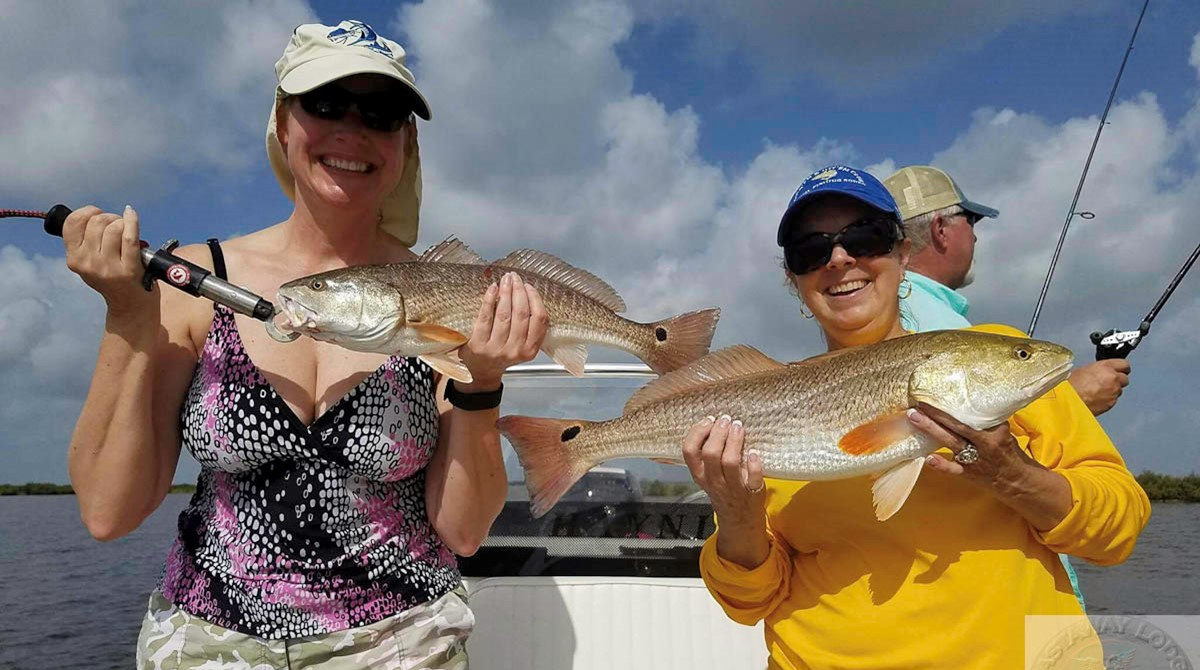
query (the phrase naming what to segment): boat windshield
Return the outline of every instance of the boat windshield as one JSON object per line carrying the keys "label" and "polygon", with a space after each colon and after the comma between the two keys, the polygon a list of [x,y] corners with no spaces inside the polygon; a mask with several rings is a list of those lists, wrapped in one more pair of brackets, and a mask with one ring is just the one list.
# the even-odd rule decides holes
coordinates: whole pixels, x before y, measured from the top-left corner
{"label": "boat windshield", "polygon": [[[586,473],[544,517],[535,520],[530,513],[523,471],[510,444],[503,440],[503,453],[509,480],[509,498],[484,544],[474,556],[460,558],[460,568],[466,577],[559,575],[593,576],[698,577],[698,556],[701,544],[714,530],[711,506],[683,466],[662,464],[643,459],[624,459],[607,462]],[[618,417],[631,394],[656,376],[643,365],[589,365],[583,378],[572,377],[556,365],[528,365],[516,367],[506,375],[503,413],[543,417],[603,420]]]}

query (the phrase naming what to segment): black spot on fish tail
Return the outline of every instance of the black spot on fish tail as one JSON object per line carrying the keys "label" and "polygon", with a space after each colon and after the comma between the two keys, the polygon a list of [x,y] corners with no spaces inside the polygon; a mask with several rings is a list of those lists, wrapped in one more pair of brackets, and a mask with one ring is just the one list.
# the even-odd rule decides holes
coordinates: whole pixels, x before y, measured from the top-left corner
{"label": "black spot on fish tail", "polygon": [[561,441],[565,442],[569,441],[577,436],[581,430],[579,426],[573,426],[565,430],[564,430],[561,436]]}
{"label": "black spot on fish tail", "polygon": [[665,328],[660,326],[655,329],[655,335],[656,339],[660,342],[665,342],[667,339],[667,332]]}

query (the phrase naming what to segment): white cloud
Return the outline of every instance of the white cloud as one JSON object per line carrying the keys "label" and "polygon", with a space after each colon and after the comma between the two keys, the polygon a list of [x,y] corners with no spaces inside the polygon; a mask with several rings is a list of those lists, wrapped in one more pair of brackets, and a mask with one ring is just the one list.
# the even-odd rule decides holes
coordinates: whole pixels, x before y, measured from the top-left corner
{"label": "white cloud", "polygon": [[[0,131],[0,195],[20,195],[27,201],[49,200],[67,194],[126,193],[130,199],[170,188],[168,173],[181,168],[243,170],[262,157],[261,140],[273,88],[273,64],[293,27],[313,17],[302,0],[233,1],[217,5],[203,3],[167,4],[137,0],[104,3],[6,2],[0,27],[0,68],[6,85],[0,113],[8,121]],[[49,39],[44,26],[54,26]]]}
{"label": "white cloud", "polygon": [[[1077,209],[1096,213],[1095,220],[1073,219],[1039,324],[1039,335],[1061,334],[1080,340],[1088,328],[1135,327],[1183,260],[1179,251],[1199,243],[1190,217],[1196,206],[1197,175],[1179,175],[1169,166],[1180,144],[1153,95],[1144,93],[1113,106]],[[979,227],[977,283],[966,291],[978,307],[975,315],[1026,327],[1099,121],[1095,118],[1072,119],[1053,127],[1035,116],[1008,111],[979,110],[970,128],[932,162],[953,173],[971,198],[1001,209],[998,221],[985,220]],[[1104,326],[1106,318],[1125,322]]]}
{"label": "white cloud", "polygon": [[89,383],[102,326],[104,304],[78,278],[67,270],[61,258],[31,257],[13,246],[5,246],[0,251],[0,276],[5,277],[5,290],[0,293],[0,392],[5,400],[0,403],[0,421],[5,427],[3,449],[43,455],[36,469],[22,479],[65,481],[65,454],[71,426],[82,405],[83,391]]}
{"label": "white cloud", "polygon": [[[421,86],[433,102],[434,121],[420,126],[426,186],[423,245],[454,232],[486,256],[499,256],[516,247],[536,246],[605,277],[626,297],[632,317],[647,320],[714,304],[724,309],[717,344],[750,343],[783,360],[814,354],[822,347],[815,324],[803,320],[784,283],[774,236],[779,216],[800,179],[824,164],[867,164],[882,177],[896,166],[892,158],[868,155],[834,138],[805,147],[768,141],[745,166],[716,165],[700,153],[704,120],[688,107],[670,109],[649,93],[636,93],[616,50],[632,34],[636,16],[628,4],[581,1],[541,6],[451,0],[404,6],[391,32],[404,28]],[[101,81],[76,93],[90,102],[80,111],[59,100],[65,93],[40,98],[54,124],[31,127],[33,102],[0,101],[16,130],[0,136],[0,151],[15,151],[41,179],[18,183],[18,188],[38,189],[50,166],[78,165],[69,177],[79,189],[90,178],[126,185],[186,164],[228,169],[260,158],[260,126],[269,104],[270,68],[287,33],[309,11],[295,2],[225,4],[215,17],[187,8],[163,7],[173,31],[137,40],[153,17],[129,15],[143,5],[93,6],[65,30],[81,36],[91,19],[128,37],[87,63],[72,62],[28,35],[2,34],[45,56],[24,61],[17,82]],[[1097,212],[1093,222],[1075,221],[1038,334],[1068,344],[1087,357],[1090,330],[1135,326],[1197,241],[1191,212],[1200,211],[1200,176],[1173,163],[1193,129],[1187,122],[1169,123],[1152,94],[1123,98],[1111,114],[1080,208]],[[1002,219],[981,224],[978,281],[969,290],[976,318],[1025,326],[1097,122],[1093,117],[1054,123],[1025,110],[981,109],[958,139],[930,160],[954,173],[971,197],[1001,209]],[[7,278],[0,309],[0,391],[17,399],[0,407],[0,421],[22,427],[27,416],[75,417],[89,376],[101,327],[102,302],[62,267],[62,260],[31,257],[10,247],[0,251],[0,275]],[[1200,303],[1185,285],[1166,310],[1152,345],[1134,355],[1134,368],[1149,369],[1107,420],[1117,427],[1162,388],[1176,395],[1196,385],[1169,354],[1195,362],[1200,348],[1167,347],[1200,327]],[[35,426],[9,438],[50,454],[63,449],[68,433]],[[978,3],[969,5],[985,17],[1042,16],[1032,2],[1011,10]],[[1158,435],[1180,443],[1186,421],[1165,408]],[[1131,458],[1158,468],[1171,462],[1135,444]],[[155,56],[164,64],[152,74],[130,67],[131,58]],[[750,25],[727,10],[713,14],[737,33]],[[204,29],[219,37],[205,45],[183,34]],[[817,22],[803,30],[848,31],[851,27]],[[22,52],[0,38],[0,57]],[[0,192],[13,187],[7,158]],[[29,21],[40,16],[31,2],[20,7]],[[50,130],[80,135],[62,145]],[[1192,49],[1192,64],[1200,70],[1200,39]],[[37,155],[37,142],[49,143],[51,156]],[[171,51],[176,42],[191,45],[188,55]],[[98,169],[114,151],[122,162]],[[136,100],[154,101],[132,111]]]}
{"label": "white cloud", "polygon": [[436,154],[440,177],[445,184],[488,184],[496,193],[595,164],[605,141],[596,122],[606,104],[630,94],[633,78],[621,66],[613,48],[632,31],[632,14],[623,3],[595,1],[538,5],[518,3],[498,5],[477,0],[454,0],[405,6],[393,30],[410,36],[411,50],[418,55],[418,85],[430,98],[435,120],[422,128],[422,139]]}
{"label": "white cloud", "polygon": [[[833,161],[867,165],[883,177],[896,167],[890,157],[864,157],[854,148],[830,139],[811,147],[767,143],[744,170],[713,165],[696,148],[704,123],[688,108],[669,110],[650,95],[633,95],[622,76],[612,76],[604,50],[573,52],[551,37],[524,47],[546,57],[541,67],[597,74],[592,100],[604,100],[595,114],[578,115],[578,98],[565,103],[562,121],[577,144],[586,141],[596,155],[584,161],[545,158],[544,145],[559,129],[550,119],[537,128],[506,127],[503,158],[474,165],[488,167],[481,176],[462,180],[450,169],[472,154],[477,137],[427,132],[423,149],[431,165],[428,240],[454,231],[492,255],[532,243],[608,278],[624,294],[634,316],[647,319],[711,304],[723,307],[717,343],[748,342],[782,359],[814,354],[822,348],[815,324],[803,320],[783,282],[773,233],[783,207],[801,177]],[[1039,328],[1039,335],[1075,347],[1082,363],[1093,355],[1087,336],[1092,330],[1135,327],[1181,262],[1180,249],[1195,246],[1187,212],[1198,211],[1197,174],[1181,173],[1174,161],[1186,127],[1168,122],[1154,95],[1145,93],[1122,98],[1112,110],[1079,207],[1098,213],[1095,220],[1074,222]],[[970,290],[976,319],[1026,326],[1098,120],[1091,117],[1052,122],[1026,110],[980,109],[965,132],[930,161],[951,170],[973,198],[1002,209],[1001,220],[980,225],[979,280]],[[1195,383],[1175,365],[1163,365],[1162,349],[1147,349],[1134,355],[1135,384],[1124,402],[1106,418],[1121,439],[1132,439],[1119,423],[1164,389],[1193,388]],[[422,72],[431,90],[443,90],[442,108],[524,105],[521,88],[487,87],[483,105],[473,95],[469,76],[452,89],[431,69]],[[1154,337],[1161,341],[1199,318],[1195,301],[1177,298]],[[514,18],[468,12],[472,20],[491,23],[456,27],[473,35],[503,34]],[[1145,443],[1122,444],[1140,466],[1173,470],[1171,452],[1149,454]],[[453,71],[485,71],[487,55],[456,52]],[[1159,436],[1179,435],[1182,424],[1172,409],[1158,430]],[[434,37],[409,24],[416,45]],[[614,48],[617,29],[595,43]],[[509,171],[513,164],[529,168],[518,176]],[[1171,350],[1194,361],[1196,352]],[[492,144],[477,150],[494,157]]]}

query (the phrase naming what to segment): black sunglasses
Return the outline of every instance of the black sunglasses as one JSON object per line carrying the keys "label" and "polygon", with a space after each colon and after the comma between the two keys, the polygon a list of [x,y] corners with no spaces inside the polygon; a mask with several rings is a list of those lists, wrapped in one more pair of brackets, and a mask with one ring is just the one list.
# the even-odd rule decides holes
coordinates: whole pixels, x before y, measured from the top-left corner
{"label": "black sunglasses", "polygon": [[400,94],[393,92],[381,92],[362,94],[356,94],[334,85],[327,85],[297,96],[303,110],[310,115],[319,119],[335,121],[344,118],[352,105],[357,109],[363,125],[372,130],[387,132],[397,132],[412,118],[412,107]]}
{"label": "black sunglasses", "polygon": [[831,259],[834,247],[840,245],[848,255],[855,257],[874,257],[890,253],[899,239],[896,222],[886,217],[865,217],[849,224],[836,233],[812,233],[785,243],[784,250],[787,267],[793,274],[800,275],[809,273],[827,264]]}
{"label": "black sunglasses", "polygon": [[973,227],[984,217],[975,213],[964,210],[950,216],[963,216],[969,225]]}

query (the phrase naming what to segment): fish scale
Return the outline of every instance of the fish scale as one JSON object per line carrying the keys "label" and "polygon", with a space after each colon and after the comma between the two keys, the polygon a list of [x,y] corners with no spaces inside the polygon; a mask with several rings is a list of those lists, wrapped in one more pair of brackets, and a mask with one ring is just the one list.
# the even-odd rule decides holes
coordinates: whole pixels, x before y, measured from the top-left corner
{"label": "fish scale", "polygon": [[920,472],[919,459],[936,449],[936,443],[908,423],[905,411],[923,400],[978,430],[996,425],[1067,377],[1073,357],[1069,350],[1056,344],[986,332],[938,331],[900,337],[872,345],[844,350],[789,365],[778,364],[752,348],[739,345],[713,353],[646,386],[633,397],[621,417],[599,422],[514,416],[502,417],[497,425],[513,445],[525,471],[534,515],[543,514],[587,469],[611,459],[637,457],[682,462],[682,441],[686,432],[704,417],[730,415],[745,426],[745,455],[758,454],[766,476],[794,480],[828,480],[883,473],[876,485],[877,514],[884,519],[900,507]]}
{"label": "fish scale", "polygon": [[652,325],[638,323],[619,316],[592,298],[532,274],[495,265],[471,265],[447,263],[414,263],[403,267],[387,266],[387,281],[403,294],[408,315],[445,325],[461,332],[470,332],[480,308],[482,296],[489,285],[498,281],[506,272],[516,272],[525,283],[532,284],[542,298],[552,327],[548,336],[558,340],[592,341],[628,351],[639,351],[651,346],[654,335]]}
{"label": "fish scale", "polygon": [[[884,414],[908,408],[908,380],[913,361],[925,358],[912,346],[902,349],[903,356],[887,363],[856,355],[837,366],[791,366],[700,388],[667,400],[650,412],[639,412],[604,423],[595,439],[604,446],[589,453],[600,462],[619,457],[682,458],[680,436],[703,417],[727,415],[742,421],[746,434],[747,453],[759,453],[766,476],[814,480],[871,472],[932,450],[929,441],[913,439],[864,458],[849,455],[837,448],[837,442],[847,431],[846,426],[859,425]],[[836,375],[843,378],[835,381],[841,392],[834,394],[827,393]],[[758,402],[763,397],[786,399],[782,401]],[[634,453],[643,449],[649,453]]]}
{"label": "fish scale", "polygon": [[601,279],[537,250],[519,250],[494,263],[488,263],[452,237],[426,251],[419,260],[392,264],[343,268],[293,280],[280,287],[278,295],[291,330],[356,351],[417,356],[443,374],[463,383],[473,381],[470,371],[455,352],[471,335],[487,289],[511,271],[538,291],[550,322],[541,348],[574,375],[583,375],[589,343],[631,352],[660,374],[675,370],[707,353],[720,312],[716,309],[700,310],[649,323],[634,322],[616,313],[625,309],[624,301]]}

